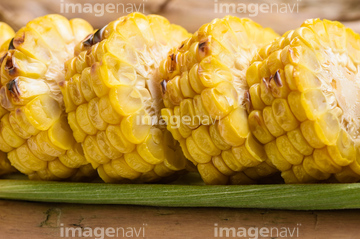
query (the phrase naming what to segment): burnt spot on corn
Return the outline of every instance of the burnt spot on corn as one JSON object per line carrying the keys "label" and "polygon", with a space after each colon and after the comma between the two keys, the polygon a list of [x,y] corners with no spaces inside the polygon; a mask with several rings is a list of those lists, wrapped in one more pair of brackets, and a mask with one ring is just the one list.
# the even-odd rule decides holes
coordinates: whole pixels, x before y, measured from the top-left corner
{"label": "burnt spot on corn", "polygon": [[89,35],[84,39],[82,43],[85,48],[87,48],[91,47],[96,44],[102,41],[103,39],[103,34],[107,26],[102,27],[104,28],[99,29],[94,33]]}
{"label": "burnt spot on corn", "polygon": [[177,49],[180,50],[184,47],[185,44],[183,42],[182,45]]}
{"label": "burnt spot on corn", "polygon": [[206,39],[206,40],[200,42],[198,46],[199,50],[199,54],[202,58],[208,55],[210,51],[210,39]]}
{"label": "burnt spot on corn", "polygon": [[8,82],[6,86],[8,91],[9,91],[10,95],[13,99],[17,101],[18,99],[19,101],[21,93],[19,88],[18,85],[18,78],[16,78],[14,79],[9,82]]}
{"label": "burnt spot on corn", "polygon": [[5,70],[8,72],[9,76],[16,76],[18,71],[18,68],[15,62],[14,62],[11,54],[8,54],[6,60],[5,66]]}
{"label": "burnt spot on corn", "polygon": [[0,61],[0,65],[2,65],[3,61],[5,60],[8,55],[8,54],[6,51],[5,53],[2,57],[1,55]]}
{"label": "burnt spot on corn", "polygon": [[13,40],[13,44],[14,48],[16,48],[22,44],[24,43],[25,39],[25,33],[23,33],[22,36],[14,38]]}
{"label": "burnt spot on corn", "polygon": [[168,56],[169,60],[168,69],[169,72],[174,72],[176,68],[177,60],[177,55],[176,55],[173,53]]}
{"label": "burnt spot on corn", "polygon": [[66,83],[66,81],[62,81],[58,83],[59,87],[61,88],[65,87]]}
{"label": "burnt spot on corn", "polygon": [[271,79],[271,77],[268,81],[266,78],[262,78],[262,81],[264,85],[268,90],[269,88],[269,82]]}
{"label": "burnt spot on corn", "polygon": [[250,94],[249,91],[246,91],[244,94],[244,104],[246,109],[249,114],[253,108],[251,102]]}
{"label": "burnt spot on corn", "polygon": [[14,38],[12,38],[9,44],[8,50],[12,50],[15,49],[14,42]]}
{"label": "burnt spot on corn", "polygon": [[162,93],[165,94],[166,92],[166,88],[167,84],[166,80],[162,80],[164,81],[161,81],[160,86],[161,84]]}
{"label": "burnt spot on corn", "polygon": [[92,43],[93,34],[89,34],[83,41],[82,44],[85,48],[90,47],[91,47]]}
{"label": "burnt spot on corn", "polygon": [[275,82],[275,83],[278,87],[282,87],[283,85],[279,70],[277,71],[276,72],[273,78]]}

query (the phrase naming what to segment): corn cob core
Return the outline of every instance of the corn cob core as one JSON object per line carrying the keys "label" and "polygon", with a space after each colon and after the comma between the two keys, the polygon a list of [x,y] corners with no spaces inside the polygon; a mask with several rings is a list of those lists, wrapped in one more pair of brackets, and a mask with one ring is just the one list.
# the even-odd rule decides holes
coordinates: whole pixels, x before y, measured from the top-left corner
{"label": "corn cob core", "polygon": [[78,56],[70,60],[66,64],[67,71],[65,81],[61,83],[69,123],[77,142],[82,143],[86,158],[98,172],[101,178],[106,182],[150,182],[159,180],[185,168],[187,162],[181,151],[180,147],[165,127],[152,120],[160,115],[162,105],[157,69],[160,62],[171,48],[190,36],[183,28],[169,23],[165,18],[154,15],[145,16],[139,13],[133,13],[113,21],[84,40],[78,47]]}
{"label": "corn cob core", "polygon": [[274,165],[282,172],[282,176],[287,183],[305,183],[326,180],[342,182],[354,182],[360,180],[360,158],[359,149],[355,142],[359,140],[360,118],[360,84],[359,75],[360,53],[360,36],[338,22],[316,19],[305,21],[300,28],[286,33],[280,38],[259,50],[247,72],[247,78],[252,108],[249,118],[250,129],[256,138],[265,145],[266,154]]}
{"label": "corn cob core", "polygon": [[[12,28],[5,23],[1,22],[0,23],[0,59],[3,57],[7,50],[9,43],[11,39],[15,34],[15,33]],[[7,153],[0,152],[0,175],[6,174],[9,173],[17,171],[11,166],[11,165],[7,157]],[[6,110],[2,107],[0,106],[0,114],[2,114],[1,112],[5,112]]]}
{"label": "corn cob core", "polygon": [[86,21],[79,19],[68,20],[60,15],[48,15],[31,20],[26,26],[18,31],[15,36],[8,44],[8,50],[1,59],[1,77],[0,104],[6,110],[1,110],[0,131],[0,150],[7,153],[12,165],[21,172],[28,175],[31,179],[54,180],[68,179],[77,180],[85,176],[91,176],[95,173],[85,160],[80,143],[76,144],[66,118],[64,110],[62,95],[57,83],[64,79],[64,62],[74,55],[75,44],[92,32],[92,28]]}
{"label": "corn cob core", "polygon": [[211,23],[203,25],[192,37],[182,43],[180,47],[172,50],[160,67],[161,77],[165,80],[161,83],[163,90],[163,98],[166,108],[162,110],[162,115],[167,123],[167,128],[180,143],[186,157],[196,165],[204,181],[208,184],[240,184],[251,183],[260,177],[268,175],[276,171],[274,167],[268,164],[262,147],[250,133],[247,120],[248,87],[245,79],[246,70],[258,48],[270,42],[279,35],[268,29],[264,29],[258,24],[250,20],[228,16],[222,19],[215,19]]}

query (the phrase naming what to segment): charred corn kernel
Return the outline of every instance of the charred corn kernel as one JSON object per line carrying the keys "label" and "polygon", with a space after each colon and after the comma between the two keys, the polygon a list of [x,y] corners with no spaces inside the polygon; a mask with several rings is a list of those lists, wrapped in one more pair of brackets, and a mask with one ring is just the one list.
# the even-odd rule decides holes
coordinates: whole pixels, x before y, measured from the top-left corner
{"label": "charred corn kernel", "polygon": [[[139,13],[134,13],[123,17],[92,33],[75,47],[77,53],[74,58],[66,63],[66,77],[62,92],[67,92],[71,81],[76,81],[79,91],[82,95],[84,101],[74,107],[67,108],[69,123],[74,132],[74,136],[77,142],[82,142],[86,159],[92,166],[98,170],[100,176],[107,182],[152,182],[171,175],[176,175],[175,171],[184,170],[186,162],[180,148],[180,144],[167,134],[166,128],[158,121],[162,112],[164,121],[168,123],[167,129],[173,132],[179,140],[184,135],[191,136],[191,131],[188,127],[196,127],[199,123],[187,125],[182,123],[178,130],[178,122],[172,118],[184,116],[195,117],[195,110],[191,99],[180,105],[181,100],[185,97],[191,98],[196,94],[191,85],[190,71],[176,77],[173,82],[159,76],[159,71],[164,71],[163,67],[177,71],[169,59],[169,64],[160,64],[166,57],[170,49],[176,46],[190,35],[182,28],[172,25],[163,17],[153,15],[145,16]],[[162,94],[166,95],[164,103],[178,106],[176,111],[164,111],[161,98]],[[184,59],[179,55],[173,55],[172,59]]]}
{"label": "charred corn kernel", "polygon": [[[255,108],[262,109],[265,105],[261,97],[261,90],[258,84],[267,72],[262,72],[267,68],[255,63],[246,74],[252,56],[259,54],[255,51],[278,36],[272,30],[263,28],[251,20],[228,16],[222,19],[217,19],[201,27],[192,37],[185,41],[178,47],[170,51],[167,58],[160,65],[160,76],[163,80],[160,85],[163,91],[163,100],[166,110],[162,110],[163,117],[170,115],[172,110],[177,117],[178,106],[180,106],[181,118],[188,117],[195,119],[184,129],[181,123],[176,129],[169,129],[170,120],[167,120],[167,127],[175,139],[180,140],[185,156],[191,161],[195,161],[204,181],[209,184],[224,184],[230,182],[229,176],[245,169],[244,165],[240,164],[231,151],[231,147],[242,147],[247,152],[247,156],[244,160],[254,160],[245,164],[251,165],[260,164],[259,158],[265,155],[261,145],[250,140],[245,147],[245,143],[250,134],[247,111],[251,101],[259,103]],[[234,176],[233,183],[241,183],[243,177],[245,184],[252,180],[245,176]]]}

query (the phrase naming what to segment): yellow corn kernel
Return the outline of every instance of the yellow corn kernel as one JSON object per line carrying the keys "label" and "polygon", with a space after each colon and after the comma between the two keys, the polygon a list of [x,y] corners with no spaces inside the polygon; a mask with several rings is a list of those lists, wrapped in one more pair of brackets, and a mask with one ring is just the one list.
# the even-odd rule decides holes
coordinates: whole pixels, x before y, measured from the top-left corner
{"label": "yellow corn kernel", "polygon": [[198,163],[203,163],[201,164],[207,163],[211,160],[211,156],[202,151],[196,143],[192,136],[191,136],[186,139],[186,146],[192,158]]}
{"label": "yellow corn kernel", "polygon": [[264,146],[265,151],[268,157],[271,161],[271,162],[276,168],[282,172],[284,172],[290,169],[292,165],[284,158],[277,147],[276,142],[275,140],[268,143]]}
{"label": "yellow corn kernel", "polygon": [[245,109],[241,107],[239,107],[234,110],[228,115],[220,120],[218,125],[218,129],[224,141],[233,146],[238,146],[243,144],[245,140],[245,139],[250,133],[249,127],[247,121],[248,121],[247,117],[247,113]]}
{"label": "yellow corn kernel", "polygon": [[213,185],[222,185],[227,184],[228,180],[228,177],[219,172],[219,170],[210,162],[209,162],[205,164],[199,164],[197,167],[200,174],[203,180],[206,184]]}
{"label": "yellow corn kernel", "polygon": [[262,112],[260,111],[254,110],[249,114],[248,121],[249,127],[251,132],[257,139],[257,140],[263,144],[265,144],[273,140],[274,138],[267,128],[265,124],[263,119]]}
{"label": "yellow corn kernel", "polygon": [[320,149],[315,149],[313,155],[314,161],[321,171],[328,173],[336,173],[340,172],[342,168],[333,162],[325,146],[324,148]]}
{"label": "yellow corn kernel", "polygon": [[[287,136],[286,135],[282,135],[284,136],[281,136],[276,139],[276,144],[278,149],[283,157],[290,163],[294,165],[301,164],[304,156],[298,151],[296,149],[291,143]],[[301,181],[300,178],[299,181]]]}

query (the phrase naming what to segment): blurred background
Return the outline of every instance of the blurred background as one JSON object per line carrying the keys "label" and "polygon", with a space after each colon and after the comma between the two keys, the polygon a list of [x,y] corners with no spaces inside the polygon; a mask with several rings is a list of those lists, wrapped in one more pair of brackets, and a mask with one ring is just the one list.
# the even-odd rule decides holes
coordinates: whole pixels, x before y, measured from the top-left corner
{"label": "blurred background", "polygon": [[305,20],[309,18],[323,18],[340,21],[349,27],[353,28],[355,32],[360,32],[360,0],[334,0],[330,1],[322,0],[272,0],[268,1],[252,0],[146,0],[88,0],[84,1],[80,0],[0,0],[0,20],[6,22],[17,30],[33,18],[50,13],[60,13],[69,18],[81,17],[87,20],[96,28],[100,28],[109,22],[123,15],[138,10],[147,14],[159,14],[166,17],[173,23],[180,24],[191,32],[196,31],[201,25],[210,21],[215,18],[219,18],[228,15],[234,15],[240,17],[249,17],[266,27],[271,27],[280,34],[297,27]]}

